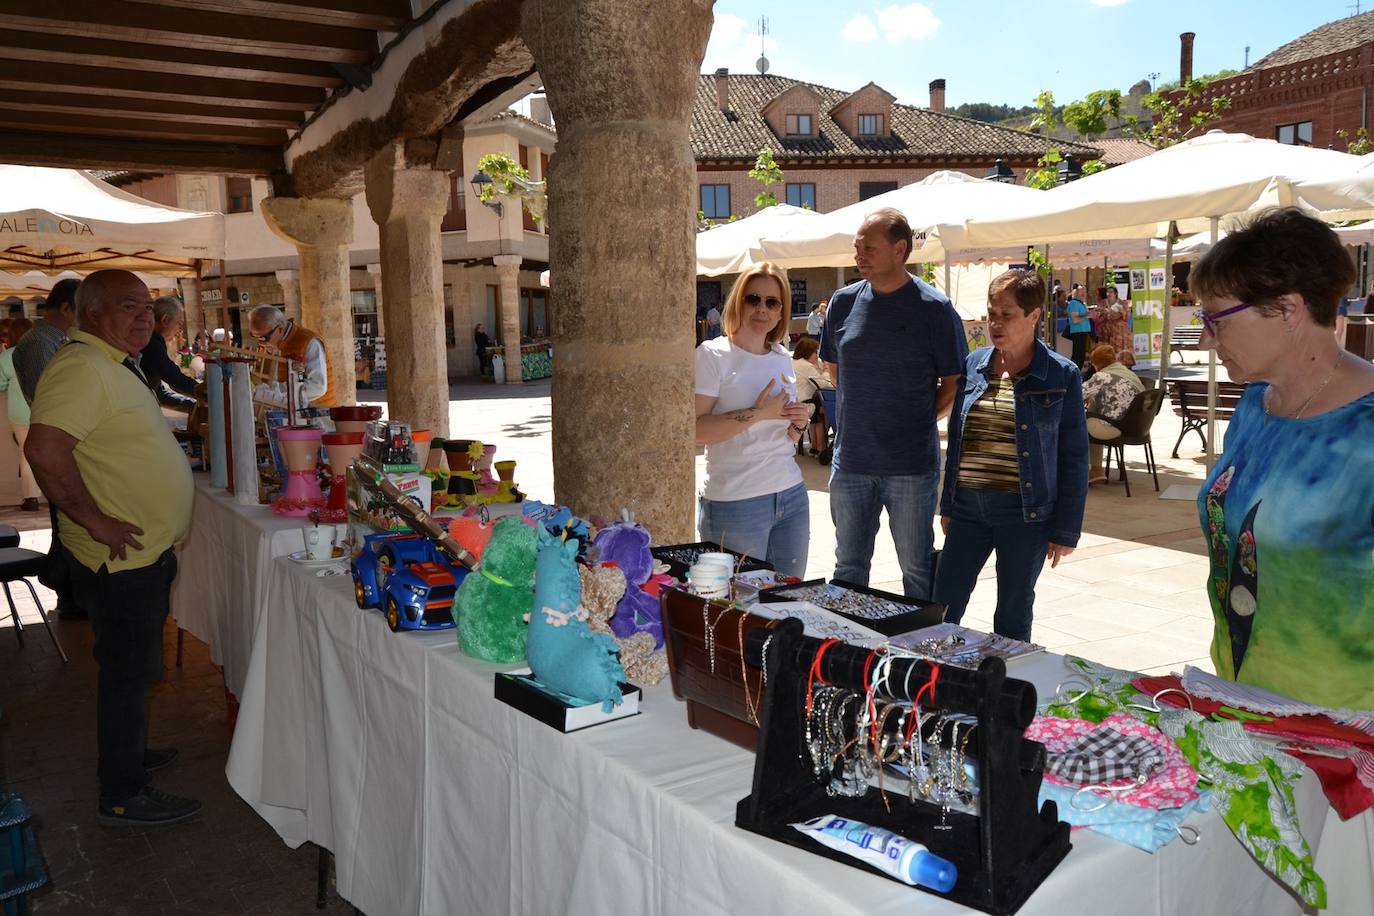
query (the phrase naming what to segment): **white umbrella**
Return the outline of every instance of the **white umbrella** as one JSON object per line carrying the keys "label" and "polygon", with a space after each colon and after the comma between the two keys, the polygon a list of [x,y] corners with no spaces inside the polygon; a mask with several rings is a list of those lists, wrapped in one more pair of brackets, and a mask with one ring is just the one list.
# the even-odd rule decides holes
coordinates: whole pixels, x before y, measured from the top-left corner
{"label": "white umbrella", "polygon": [[796,227],[807,225],[823,218],[813,210],[782,204],[778,204],[763,209],[743,219],[719,225],[698,234],[696,238],[697,274],[708,276],[739,273],[754,263],[765,260],[759,247],[760,239],[766,236],[784,234]]}
{"label": "white umbrella", "polygon": [[1291,204],[1297,200],[1293,185],[1300,181],[1316,181],[1352,173],[1360,158],[1335,151],[1281,144],[1244,135],[1215,131],[1142,158],[1095,174],[1031,198],[1011,202],[1000,214],[972,213],[962,228],[941,228],[946,245],[958,246],[1054,243],[1060,240],[1165,237],[1173,220],[1184,234],[1209,229],[1211,217],[1225,218],[1261,207]]}
{"label": "white umbrella", "polygon": [[1324,178],[1302,180],[1295,183],[1294,190],[1297,205],[1328,221],[1374,218],[1374,152],[1358,158],[1347,173]]}

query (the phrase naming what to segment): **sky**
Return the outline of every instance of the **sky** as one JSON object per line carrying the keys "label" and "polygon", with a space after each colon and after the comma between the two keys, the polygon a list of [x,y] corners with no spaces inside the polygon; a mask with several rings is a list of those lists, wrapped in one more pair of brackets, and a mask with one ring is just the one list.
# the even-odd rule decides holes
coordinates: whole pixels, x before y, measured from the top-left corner
{"label": "sky", "polygon": [[[1126,88],[1157,73],[1159,82],[1178,80],[1180,32],[1196,32],[1194,75],[1244,67],[1247,44],[1251,62],[1319,25],[1354,14],[1355,0],[1061,0],[945,0],[866,2],[823,0],[716,0],[714,28],[702,67],[704,73],[725,66],[733,72],[753,73],[760,53],[759,18],[768,17],[766,52],[772,73],[851,91],[873,81],[895,95],[900,103],[924,106],[929,102],[928,83],[937,77],[947,80],[946,106],[975,101],[1029,106],[1042,88],[1052,90],[1058,103],[1073,101],[1098,88]],[[1361,11],[1374,11],[1374,0],[1361,0]]]}

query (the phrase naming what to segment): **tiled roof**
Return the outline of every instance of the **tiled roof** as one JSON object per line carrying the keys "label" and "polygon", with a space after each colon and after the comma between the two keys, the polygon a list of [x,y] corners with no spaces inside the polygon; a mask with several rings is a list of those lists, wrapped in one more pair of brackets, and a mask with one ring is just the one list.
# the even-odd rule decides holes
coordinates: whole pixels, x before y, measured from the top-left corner
{"label": "tiled roof", "polygon": [[1286,65],[1355,48],[1374,40],[1374,11],[1352,16],[1325,24],[1283,45],[1250,66],[1248,70],[1257,70]]}
{"label": "tiled roof", "polygon": [[[1084,144],[1050,140],[1034,134],[906,105],[893,104],[891,137],[851,138],[829,115],[829,111],[851,93],[775,75],[732,74],[727,77],[731,114],[722,113],[717,104],[715,74],[702,74],[699,80],[691,126],[691,147],[696,160],[754,160],[761,148],[770,147],[779,160],[879,159],[938,162],[952,159],[1039,158],[1052,144],[1083,159],[1096,158],[1098,149]],[[797,84],[809,86],[821,99],[818,137],[800,139],[777,136],[763,118],[762,111],[772,99]]]}
{"label": "tiled roof", "polygon": [[555,128],[549,125],[520,113],[512,109],[507,109],[490,116],[485,123],[503,120],[514,120],[532,125],[552,135],[556,134]]}
{"label": "tiled roof", "polygon": [[1118,165],[1137,160],[1154,153],[1155,149],[1147,144],[1134,139],[1124,138],[1100,138],[1093,141],[1094,145],[1102,150],[1102,159],[1108,165]]}

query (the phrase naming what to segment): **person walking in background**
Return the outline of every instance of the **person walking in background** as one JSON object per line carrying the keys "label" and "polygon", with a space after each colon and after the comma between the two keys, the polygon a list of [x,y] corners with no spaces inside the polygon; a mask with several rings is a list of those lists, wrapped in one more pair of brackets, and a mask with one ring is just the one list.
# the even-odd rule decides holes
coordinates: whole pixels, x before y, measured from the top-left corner
{"label": "person walking in background", "polygon": [[1085,363],[1092,329],[1089,308],[1081,297],[1083,293],[1082,287],[1076,285],[1066,304],[1069,321],[1069,335],[1072,342],[1072,350],[1071,361],[1081,370]]}
{"label": "person walking in background", "polygon": [[798,400],[792,360],[779,342],[786,336],[790,313],[790,288],[785,272],[767,261],[748,268],[738,277],[725,303],[724,336],[698,345],[695,360],[696,444],[706,445],[706,482],[699,500],[699,537],[733,551],[768,561],[779,573],[804,579],[809,545],[809,500],[795,456],[796,444],[806,430],[811,408]]}
{"label": "person walking in background", "polygon": [[828,305],[827,300],[823,300],[814,306],[808,315],[807,319],[805,336],[819,342],[822,332],[826,310]]}
{"label": "person walking in background", "polygon": [[829,485],[831,514],[836,530],[836,579],[868,586],[875,537],[886,509],[907,596],[925,600],[931,596],[933,529],[940,463],[937,419],[948,415],[963,374],[967,343],[959,317],[946,295],[908,273],[905,264],[912,251],[913,235],[905,215],[888,207],[868,215],[855,237],[855,261],[863,279],[839,290],[831,297],[819,353],[837,387],[837,437]]}
{"label": "person walking in background", "polygon": [[[40,511],[39,499],[40,492],[28,462],[23,453],[30,421],[30,411],[28,402],[24,397],[14,370],[14,347],[7,347],[0,355],[0,392],[7,392],[7,410],[13,439],[19,448],[19,467],[21,498],[21,510],[31,512]],[[21,317],[10,320],[9,334],[16,342],[32,329],[33,322]]]}
{"label": "person walking in background", "polygon": [[1078,368],[1036,339],[1046,292],[1043,279],[1033,270],[1008,270],[990,284],[988,318],[993,345],[968,354],[966,384],[956,398],[949,425],[948,448],[939,514],[946,537],[935,592],[936,601],[946,605],[946,622],[959,623],[987,558],[996,551],[997,591],[994,633],[1030,641],[1036,583],[1047,559],[1053,567],[1077,546],[1082,527],[1088,476],[1088,441]]}
{"label": "person walking in background", "polygon": [[487,376],[493,373],[492,359],[490,352],[491,340],[483,323],[477,323],[474,328],[473,335],[474,346],[479,366],[479,374]]}

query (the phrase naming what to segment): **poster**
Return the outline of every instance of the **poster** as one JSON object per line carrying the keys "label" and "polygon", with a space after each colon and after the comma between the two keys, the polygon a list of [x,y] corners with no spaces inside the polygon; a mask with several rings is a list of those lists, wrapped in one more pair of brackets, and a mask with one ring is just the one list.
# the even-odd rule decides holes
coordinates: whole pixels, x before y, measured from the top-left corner
{"label": "poster", "polygon": [[1137,368],[1159,368],[1163,348],[1164,310],[1168,289],[1163,258],[1145,261],[1130,261],[1130,274],[1133,278],[1138,274],[1149,279],[1144,290],[1137,287],[1133,281],[1129,292],[1132,320],[1133,350],[1136,356]]}

